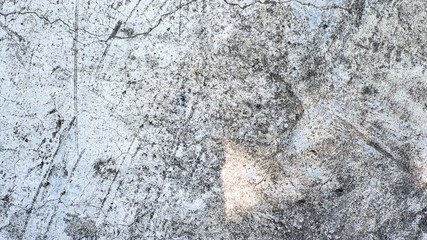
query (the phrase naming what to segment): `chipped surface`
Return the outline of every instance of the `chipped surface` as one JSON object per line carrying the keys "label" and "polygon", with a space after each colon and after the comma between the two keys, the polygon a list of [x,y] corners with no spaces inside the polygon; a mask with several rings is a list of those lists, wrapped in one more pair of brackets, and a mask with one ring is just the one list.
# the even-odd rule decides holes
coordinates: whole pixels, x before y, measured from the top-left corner
{"label": "chipped surface", "polygon": [[121,1],[6,1],[0,1],[0,223],[0,239],[427,239],[427,150],[426,1],[333,0],[323,1],[184,0],[174,1],[125,0]]}

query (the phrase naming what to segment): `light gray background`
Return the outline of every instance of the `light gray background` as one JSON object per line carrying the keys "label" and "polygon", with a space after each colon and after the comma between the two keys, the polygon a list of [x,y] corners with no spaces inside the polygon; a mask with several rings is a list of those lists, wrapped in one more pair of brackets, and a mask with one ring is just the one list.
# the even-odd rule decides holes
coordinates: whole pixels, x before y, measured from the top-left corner
{"label": "light gray background", "polygon": [[115,1],[90,1],[38,0],[34,1],[0,1],[0,239],[427,239],[427,79],[426,75],[427,43],[427,2],[422,0],[383,1],[379,0],[284,1],[188,0],[162,1],[133,0]]}

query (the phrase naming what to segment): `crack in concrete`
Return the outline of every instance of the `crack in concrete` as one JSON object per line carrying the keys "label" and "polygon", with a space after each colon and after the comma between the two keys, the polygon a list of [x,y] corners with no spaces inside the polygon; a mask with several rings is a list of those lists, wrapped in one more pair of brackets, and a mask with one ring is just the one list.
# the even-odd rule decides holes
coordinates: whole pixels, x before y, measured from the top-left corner
{"label": "crack in concrete", "polygon": [[224,0],[225,3],[229,5],[234,7],[238,7],[243,10],[256,4],[272,4],[270,5],[281,4],[290,3],[294,2],[304,6],[313,7],[319,9],[329,10],[332,9],[339,9],[351,12],[351,9],[345,8],[337,5],[325,6],[320,6],[310,3],[305,3],[297,0],[279,1],[268,1],[270,0],[262,1],[256,1],[254,2],[243,6],[237,3],[232,3],[226,0]]}
{"label": "crack in concrete", "polygon": [[141,36],[146,36],[148,35],[161,24],[164,20],[164,19],[173,14],[177,12],[184,7],[189,5],[192,3],[198,1],[196,0],[192,0],[186,3],[182,4],[181,4],[175,9],[169,12],[162,14],[160,17],[154,25],[150,27],[144,32],[139,33],[124,37],[118,36],[116,36],[116,38],[121,39],[128,39],[135,38]]}
{"label": "crack in concrete", "polygon": [[[0,12],[0,16],[3,16],[5,20],[5,24],[7,21],[7,17],[13,15],[33,15],[40,19],[45,21],[51,25],[53,25],[57,23],[59,23],[63,24],[66,28],[68,32],[72,33],[76,31],[73,26],[61,19],[60,18],[52,20],[47,17],[40,14],[34,11],[26,11],[22,12],[16,11],[14,12],[4,13]],[[97,34],[89,31],[83,28],[78,28],[77,30],[82,31],[94,37],[99,38],[103,37],[104,35]]]}
{"label": "crack in concrete", "polygon": [[75,141],[76,155],[79,156],[79,147],[78,143],[79,139],[78,137],[79,133],[78,126],[78,15],[79,17],[78,10],[78,0],[76,0],[75,3],[75,11],[74,32],[74,39],[73,43],[74,57],[74,64],[73,68],[74,72],[73,74],[74,92],[74,105],[75,125]]}
{"label": "crack in concrete", "polygon": [[12,35],[18,38],[20,42],[25,42],[26,40],[19,34],[15,31],[14,31],[6,26],[3,26],[1,27]]}
{"label": "crack in concrete", "polygon": [[4,17],[6,22],[8,16],[13,15],[34,15],[38,18],[47,22],[51,25],[53,25],[58,22],[63,24],[64,25],[71,31],[71,26],[63,20],[61,19],[50,20],[50,19],[45,16],[42,16],[38,13],[34,11],[32,11],[18,12],[20,11],[16,12],[4,13],[0,12],[0,15]]}

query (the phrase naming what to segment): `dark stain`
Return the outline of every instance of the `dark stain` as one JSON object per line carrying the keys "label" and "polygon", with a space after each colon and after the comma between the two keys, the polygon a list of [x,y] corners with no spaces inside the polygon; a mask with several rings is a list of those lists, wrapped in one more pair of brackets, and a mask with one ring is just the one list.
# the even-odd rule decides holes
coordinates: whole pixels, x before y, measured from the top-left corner
{"label": "dark stain", "polygon": [[93,167],[95,171],[95,175],[103,176],[104,177],[109,175],[112,176],[118,171],[114,168],[114,163],[112,158],[110,158],[105,161],[100,160],[96,162],[93,166]]}
{"label": "dark stain", "polygon": [[340,188],[335,189],[333,192],[338,196],[342,196],[344,192],[344,188],[340,187]]}
{"label": "dark stain", "polygon": [[122,22],[120,21],[118,21],[113,29],[112,33],[110,35],[107,40],[108,42],[108,40],[113,38],[116,37],[117,34],[122,24]]}
{"label": "dark stain", "polygon": [[364,10],[365,0],[355,0],[352,5],[351,7],[351,11],[355,16],[355,23],[356,27],[358,27],[360,26],[363,15]]}
{"label": "dark stain", "polygon": [[60,130],[64,121],[64,120],[60,118],[56,121],[56,125],[55,130],[52,134],[52,137],[55,138],[57,134]]}
{"label": "dark stain", "polygon": [[422,232],[427,233],[427,207],[422,210],[423,214],[423,215],[418,224],[418,225]]}
{"label": "dark stain", "polygon": [[376,89],[372,86],[364,86],[362,90],[362,94],[367,95],[377,94],[378,93],[377,89]]}
{"label": "dark stain", "polygon": [[1,200],[6,203],[9,203],[10,200],[9,195],[5,195],[7,196],[4,196]]}
{"label": "dark stain", "polygon": [[396,50],[395,57],[396,62],[401,62],[401,50]]}
{"label": "dark stain", "polygon": [[99,239],[98,232],[98,230],[94,221],[92,220],[88,220],[81,218],[76,215],[67,214],[67,218],[64,219],[66,224],[65,233],[73,239],[88,239],[92,240]]}

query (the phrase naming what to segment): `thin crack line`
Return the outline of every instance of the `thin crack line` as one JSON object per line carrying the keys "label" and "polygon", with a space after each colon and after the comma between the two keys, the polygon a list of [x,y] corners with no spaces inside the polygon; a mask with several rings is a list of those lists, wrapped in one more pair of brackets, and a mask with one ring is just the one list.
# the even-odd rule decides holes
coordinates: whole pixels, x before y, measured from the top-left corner
{"label": "thin crack line", "polygon": [[351,9],[346,8],[333,4],[335,5],[327,6],[321,6],[315,5],[311,3],[305,3],[298,0],[277,1],[272,1],[268,0],[264,1],[256,1],[254,2],[243,6],[237,3],[232,3],[226,0],[224,0],[225,3],[229,5],[234,7],[238,7],[243,10],[256,4],[281,4],[290,3],[294,2],[304,6],[313,7],[319,9],[323,9],[327,10],[332,9],[340,9],[345,10],[349,12],[351,12]]}
{"label": "thin crack line", "polygon": [[1,13],[0,11],[0,15],[4,17],[6,19],[10,15],[34,15],[38,18],[43,20],[47,22],[51,25],[55,24],[55,23],[59,22],[65,25],[69,29],[71,29],[70,25],[64,21],[65,20],[59,19],[51,20],[49,19],[45,16],[43,16],[38,13],[34,11],[26,11],[24,12],[19,12]]}
{"label": "thin crack line", "polygon": [[165,18],[175,13],[184,7],[185,7],[191,4],[192,3],[198,1],[196,0],[192,0],[180,5],[175,9],[170,12],[165,13],[160,16],[160,17],[154,25],[150,27],[144,32],[139,33],[132,35],[124,37],[119,36],[115,36],[115,38],[120,39],[128,39],[135,38],[139,36],[146,36],[149,34],[162,23]]}
{"label": "thin crack line", "polygon": [[74,39],[73,43],[74,55],[74,72],[73,76],[74,90],[74,105],[75,125],[75,141],[76,155],[79,156],[78,133],[79,135],[78,126],[78,74],[78,50],[77,46],[78,42],[78,0],[76,0],[75,3],[75,11],[74,32]]}
{"label": "thin crack line", "polygon": [[[67,31],[72,33],[74,30],[70,25],[70,24],[61,19],[50,20],[49,18],[38,13],[34,11],[16,12],[17,11],[13,12],[5,13],[0,12],[0,15],[4,17],[5,19],[5,25],[6,23],[7,17],[10,15],[34,15],[38,18],[47,22],[51,25],[53,25],[57,23],[61,23],[65,26]],[[99,38],[105,36],[103,35],[97,34],[89,31],[83,28],[82,29],[78,29],[92,36]]]}
{"label": "thin crack line", "polygon": [[305,3],[298,0],[287,0],[289,1],[278,2],[276,2],[281,4],[285,3],[288,3],[295,2],[299,4],[304,6],[313,7],[319,9],[327,9],[325,10],[332,9],[339,9],[344,10],[350,12],[351,12],[351,9],[342,7],[334,4],[329,6],[325,5],[326,6],[320,6],[310,3],[311,2]]}

